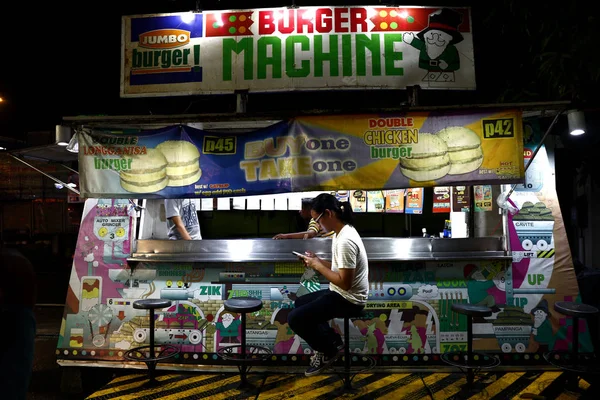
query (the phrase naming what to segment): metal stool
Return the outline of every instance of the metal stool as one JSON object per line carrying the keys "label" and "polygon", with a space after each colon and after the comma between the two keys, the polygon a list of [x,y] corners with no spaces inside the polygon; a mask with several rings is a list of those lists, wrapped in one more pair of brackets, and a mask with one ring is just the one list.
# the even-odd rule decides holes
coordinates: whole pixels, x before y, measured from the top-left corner
{"label": "metal stool", "polygon": [[[156,299],[147,299],[143,300],[138,300],[133,302],[133,309],[140,309],[149,310],[150,317],[149,326],[149,345],[141,346],[128,350],[123,357],[131,361],[140,361],[146,363],[148,369],[149,381],[145,384],[152,386],[158,383],[155,379],[155,371],[157,363],[174,356],[180,352],[179,348],[171,345],[162,345],[158,347],[158,355],[155,354],[155,345],[154,341],[155,329],[155,309],[160,309],[168,307],[172,304],[170,300]],[[145,349],[149,349],[149,354],[146,355]]]}
{"label": "metal stool", "polygon": [[467,351],[451,352],[445,353],[441,355],[441,360],[450,365],[457,367],[467,375],[467,388],[471,388],[474,381],[475,373],[482,369],[487,369],[495,367],[500,364],[500,360],[495,356],[480,352],[475,352],[472,350],[473,334],[472,329],[473,317],[487,317],[492,315],[492,311],[489,307],[467,304],[456,303],[451,306],[452,311],[461,314],[466,315],[467,319]]}
{"label": "metal stool", "polygon": [[572,302],[563,302],[554,303],[554,310],[562,314],[573,318],[572,330],[573,336],[573,340],[571,352],[558,350],[549,352],[544,354],[544,358],[551,364],[564,370],[578,374],[582,373],[587,374],[600,374],[600,367],[594,353],[579,353],[579,318],[585,318],[595,316],[599,313],[598,309],[590,305]]}
{"label": "metal stool", "polygon": [[[357,374],[364,373],[375,367],[376,361],[374,357],[369,355],[355,354],[353,355],[350,350],[350,321],[351,317],[347,316],[344,319],[344,357],[343,355],[344,364],[343,368],[334,368],[334,371],[340,375],[344,384],[342,389],[349,391],[353,391],[352,381]],[[356,358],[354,361],[359,363],[352,365],[352,358]],[[363,314],[361,314],[354,317],[359,319]]]}
{"label": "metal stool", "polygon": [[[251,297],[238,297],[229,299],[224,302],[224,310],[241,314],[241,344],[224,347],[218,349],[217,354],[224,360],[236,361],[240,372],[241,382],[238,389],[254,388],[254,386],[247,381],[247,374],[251,368],[247,363],[261,361],[267,359],[272,353],[270,349],[260,346],[246,345],[246,314],[258,311],[262,309],[263,305],[261,300]],[[234,353],[233,349],[241,349],[241,353]]]}

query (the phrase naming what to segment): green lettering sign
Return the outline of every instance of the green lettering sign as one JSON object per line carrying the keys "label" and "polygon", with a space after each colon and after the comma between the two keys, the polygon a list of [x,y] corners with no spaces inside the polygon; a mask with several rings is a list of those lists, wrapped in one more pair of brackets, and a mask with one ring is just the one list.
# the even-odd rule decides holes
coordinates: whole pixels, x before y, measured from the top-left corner
{"label": "green lettering sign", "polygon": [[240,40],[239,42],[234,39],[228,38],[223,40],[223,81],[232,81],[232,67],[233,60],[232,53],[238,54],[244,53],[244,80],[253,80],[253,49],[254,51],[253,42],[253,38],[247,37]]}
{"label": "green lettering sign", "polygon": [[310,60],[302,60],[300,68],[296,68],[295,59],[296,59],[295,54],[296,44],[299,43],[302,51],[306,51],[310,50],[310,44],[308,36],[299,35],[289,36],[286,40],[286,75],[289,77],[307,77],[310,73]]}
{"label": "green lettering sign", "polygon": [[[280,79],[282,76],[282,59],[281,38],[272,36],[270,37],[263,37],[258,40],[257,59],[257,79],[267,79],[267,66],[272,65],[272,79]],[[271,47],[271,56],[267,56],[267,48]]]}
{"label": "green lettering sign", "polygon": [[385,34],[384,37],[384,47],[385,69],[385,76],[403,76],[403,67],[396,67],[394,62],[396,61],[403,60],[403,56],[402,52],[394,50],[394,43],[402,43],[402,34]]}
{"label": "green lettering sign", "polygon": [[338,43],[338,37],[335,35],[328,35],[329,41],[329,52],[325,53],[323,50],[323,35],[314,35],[314,77],[323,77],[323,62],[329,62],[330,76],[339,76],[339,71],[338,60],[339,56]]}
{"label": "green lettering sign", "polygon": [[343,76],[353,76],[352,59],[353,59],[352,54],[352,35],[342,35],[342,49],[343,61],[342,59]]}
{"label": "green lettering sign", "polygon": [[356,64],[357,62],[356,72],[357,76],[366,76],[366,50],[368,49],[371,54],[371,58],[372,76],[381,76],[380,42],[379,34],[372,34],[370,39],[366,34],[356,34]]}

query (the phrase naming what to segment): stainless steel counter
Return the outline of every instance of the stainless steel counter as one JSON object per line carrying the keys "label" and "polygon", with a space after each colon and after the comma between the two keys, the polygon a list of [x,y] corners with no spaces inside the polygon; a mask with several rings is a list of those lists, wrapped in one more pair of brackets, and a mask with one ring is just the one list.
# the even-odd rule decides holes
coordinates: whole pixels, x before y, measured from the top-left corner
{"label": "stainless steel counter", "polygon": [[[175,241],[165,240],[140,240],[136,242],[136,249],[128,260],[134,262],[258,262],[294,261],[298,258],[291,251],[303,252],[308,249],[325,259],[331,259],[331,239],[289,240],[254,239]],[[503,237],[483,237],[483,238],[449,239],[403,238],[362,238],[370,261],[420,261],[512,259],[510,252],[503,251]]]}

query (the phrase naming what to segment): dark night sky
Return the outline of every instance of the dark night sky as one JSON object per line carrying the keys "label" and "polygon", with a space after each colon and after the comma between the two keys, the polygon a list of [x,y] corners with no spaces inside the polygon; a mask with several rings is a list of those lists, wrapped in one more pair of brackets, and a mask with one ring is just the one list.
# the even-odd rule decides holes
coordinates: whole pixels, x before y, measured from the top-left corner
{"label": "dark night sky", "polygon": [[[234,104],[233,98],[228,96],[199,96],[188,98],[121,99],[119,95],[121,51],[121,15],[187,11],[195,7],[195,0],[129,0],[92,2],[70,1],[18,2],[16,11],[1,12],[3,46],[0,52],[0,94],[6,101],[0,104],[0,136],[22,138],[28,130],[51,130],[64,116],[89,114],[161,114],[172,113],[230,111]],[[513,12],[505,8],[500,19],[489,21],[491,9],[481,6],[482,2],[468,1],[458,2],[436,1],[431,3],[417,2],[400,2],[400,4],[445,6],[472,6],[476,72],[478,91],[466,93],[443,91],[428,94],[422,98],[426,105],[487,103],[494,102],[506,88],[507,81],[530,80],[535,77],[518,77],[526,68],[529,45],[520,35],[526,28],[506,18]],[[217,9],[248,8],[289,5],[292,1],[254,0],[207,0],[202,2],[203,9]],[[326,2],[296,1],[297,5],[380,5],[379,1],[330,0]],[[280,95],[262,95],[260,102],[265,108],[280,102]],[[498,26],[516,24],[512,30],[513,36],[500,36]],[[305,101],[311,94],[292,94],[286,101]],[[559,100],[536,95],[531,100]],[[392,101],[397,92],[381,93]],[[498,0],[497,9],[508,3]],[[335,102],[336,96],[330,98],[319,96]]]}

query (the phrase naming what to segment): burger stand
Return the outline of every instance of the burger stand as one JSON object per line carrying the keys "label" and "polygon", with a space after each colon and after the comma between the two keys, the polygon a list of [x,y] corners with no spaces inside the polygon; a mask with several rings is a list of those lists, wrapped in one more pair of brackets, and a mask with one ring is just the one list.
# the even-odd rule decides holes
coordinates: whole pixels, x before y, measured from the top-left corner
{"label": "burger stand", "polygon": [[[78,141],[81,196],[86,198],[56,354],[60,366],[146,367],[123,359],[124,352],[149,341],[147,312],[131,307],[135,299],[170,299],[173,306],[157,311],[155,343],[180,347],[178,357],[161,363],[158,368],[211,370],[233,366],[217,356],[217,349],[239,343],[239,315],[224,311],[223,301],[236,296],[251,296],[261,299],[265,307],[247,318],[246,343],[269,347],[274,353],[261,366],[288,371],[305,368],[312,350],[286,324],[296,297],[328,286],[325,280],[306,271],[291,252],[310,250],[330,259],[330,239],[293,240],[245,239],[166,240],[166,222],[162,205],[165,198],[196,198],[200,215],[227,208],[248,210],[300,209],[300,198],[328,191],[352,203],[354,210],[389,213],[414,212],[418,188],[435,187],[434,194],[452,219],[452,238],[379,236],[363,238],[369,259],[370,293],[364,317],[350,321],[351,351],[375,356],[381,369],[443,366],[438,354],[466,348],[466,319],[450,310],[453,303],[484,304],[494,309],[492,317],[474,322],[474,349],[500,354],[503,365],[541,365],[545,350],[567,349],[570,342],[570,321],[552,310],[554,301],[578,299],[578,289],[555,189],[551,152],[542,143],[537,117],[522,119],[527,107],[436,110],[418,108],[382,114],[301,116],[269,122],[240,113],[209,124],[220,117],[202,115],[99,117],[70,117],[63,120],[75,130],[73,142]],[[418,8],[328,7],[200,13],[123,17],[125,53],[123,96],[173,95],[197,91],[224,92],[241,85],[251,90],[267,90],[268,80],[261,80],[260,41],[282,42],[286,34],[261,31],[276,24],[269,15],[303,14],[311,21],[335,17],[353,21],[360,31],[383,29],[379,17],[407,12],[394,29],[420,36],[437,10]],[[187,69],[186,76],[175,75],[170,84],[152,84],[158,75],[176,74],[171,71],[144,74],[146,55],[160,40],[149,35],[149,27],[168,29],[185,18],[190,27],[173,42],[165,35],[172,56],[162,53],[153,60],[181,60],[180,53],[201,64]],[[396,33],[341,34],[342,48],[357,41],[382,40],[382,50],[404,52],[406,74],[393,77],[405,83],[408,75],[427,88],[467,88],[470,64],[461,66],[451,82],[425,81],[413,71],[419,59],[404,42],[394,44]],[[352,81],[359,89],[392,84],[393,80],[373,75],[376,61],[369,63],[370,76]],[[462,55],[472,51],[468,9],[461,9]],[[309,80],[293,80],[297,88],[322,88],[326,79],[311,69]],[[496,203],[499,187],[505,195],[513,185],[514,191],[499,213]],[[259,63],[250,65],[244,56],[258,44]],[[583,325],[581,345],[590,350],[589,335]],[[198,61],[222,59],[234,69],[215,64]],[[238,129],[217,129],[227,119]],[[523,165],[539,150],[526,175]],[[233,45],[245,40],[253,45],[242,50]],[[307,35],[310,48],[323,38]],[[353,85],[330,77],[331,86]],[[210,58],[214,46],[226,56]],[[474,186],[471,200],[461,186]],[[333,320],[332,325],[342,332],[343,321]],[[385,64],[389,76],[397,63]],[[289,85],[289,74],[276,87]],[[464,219],[468,207],[474,223]],[[278,64],[271,60],[272,74],[276,74]],[[369,196],[378,190],[388,197]],[[288,36],[286,42],[306,43]],[[232,223],[231,233],[242,228]],[[241,36],[230,34],[234,27]]]}

